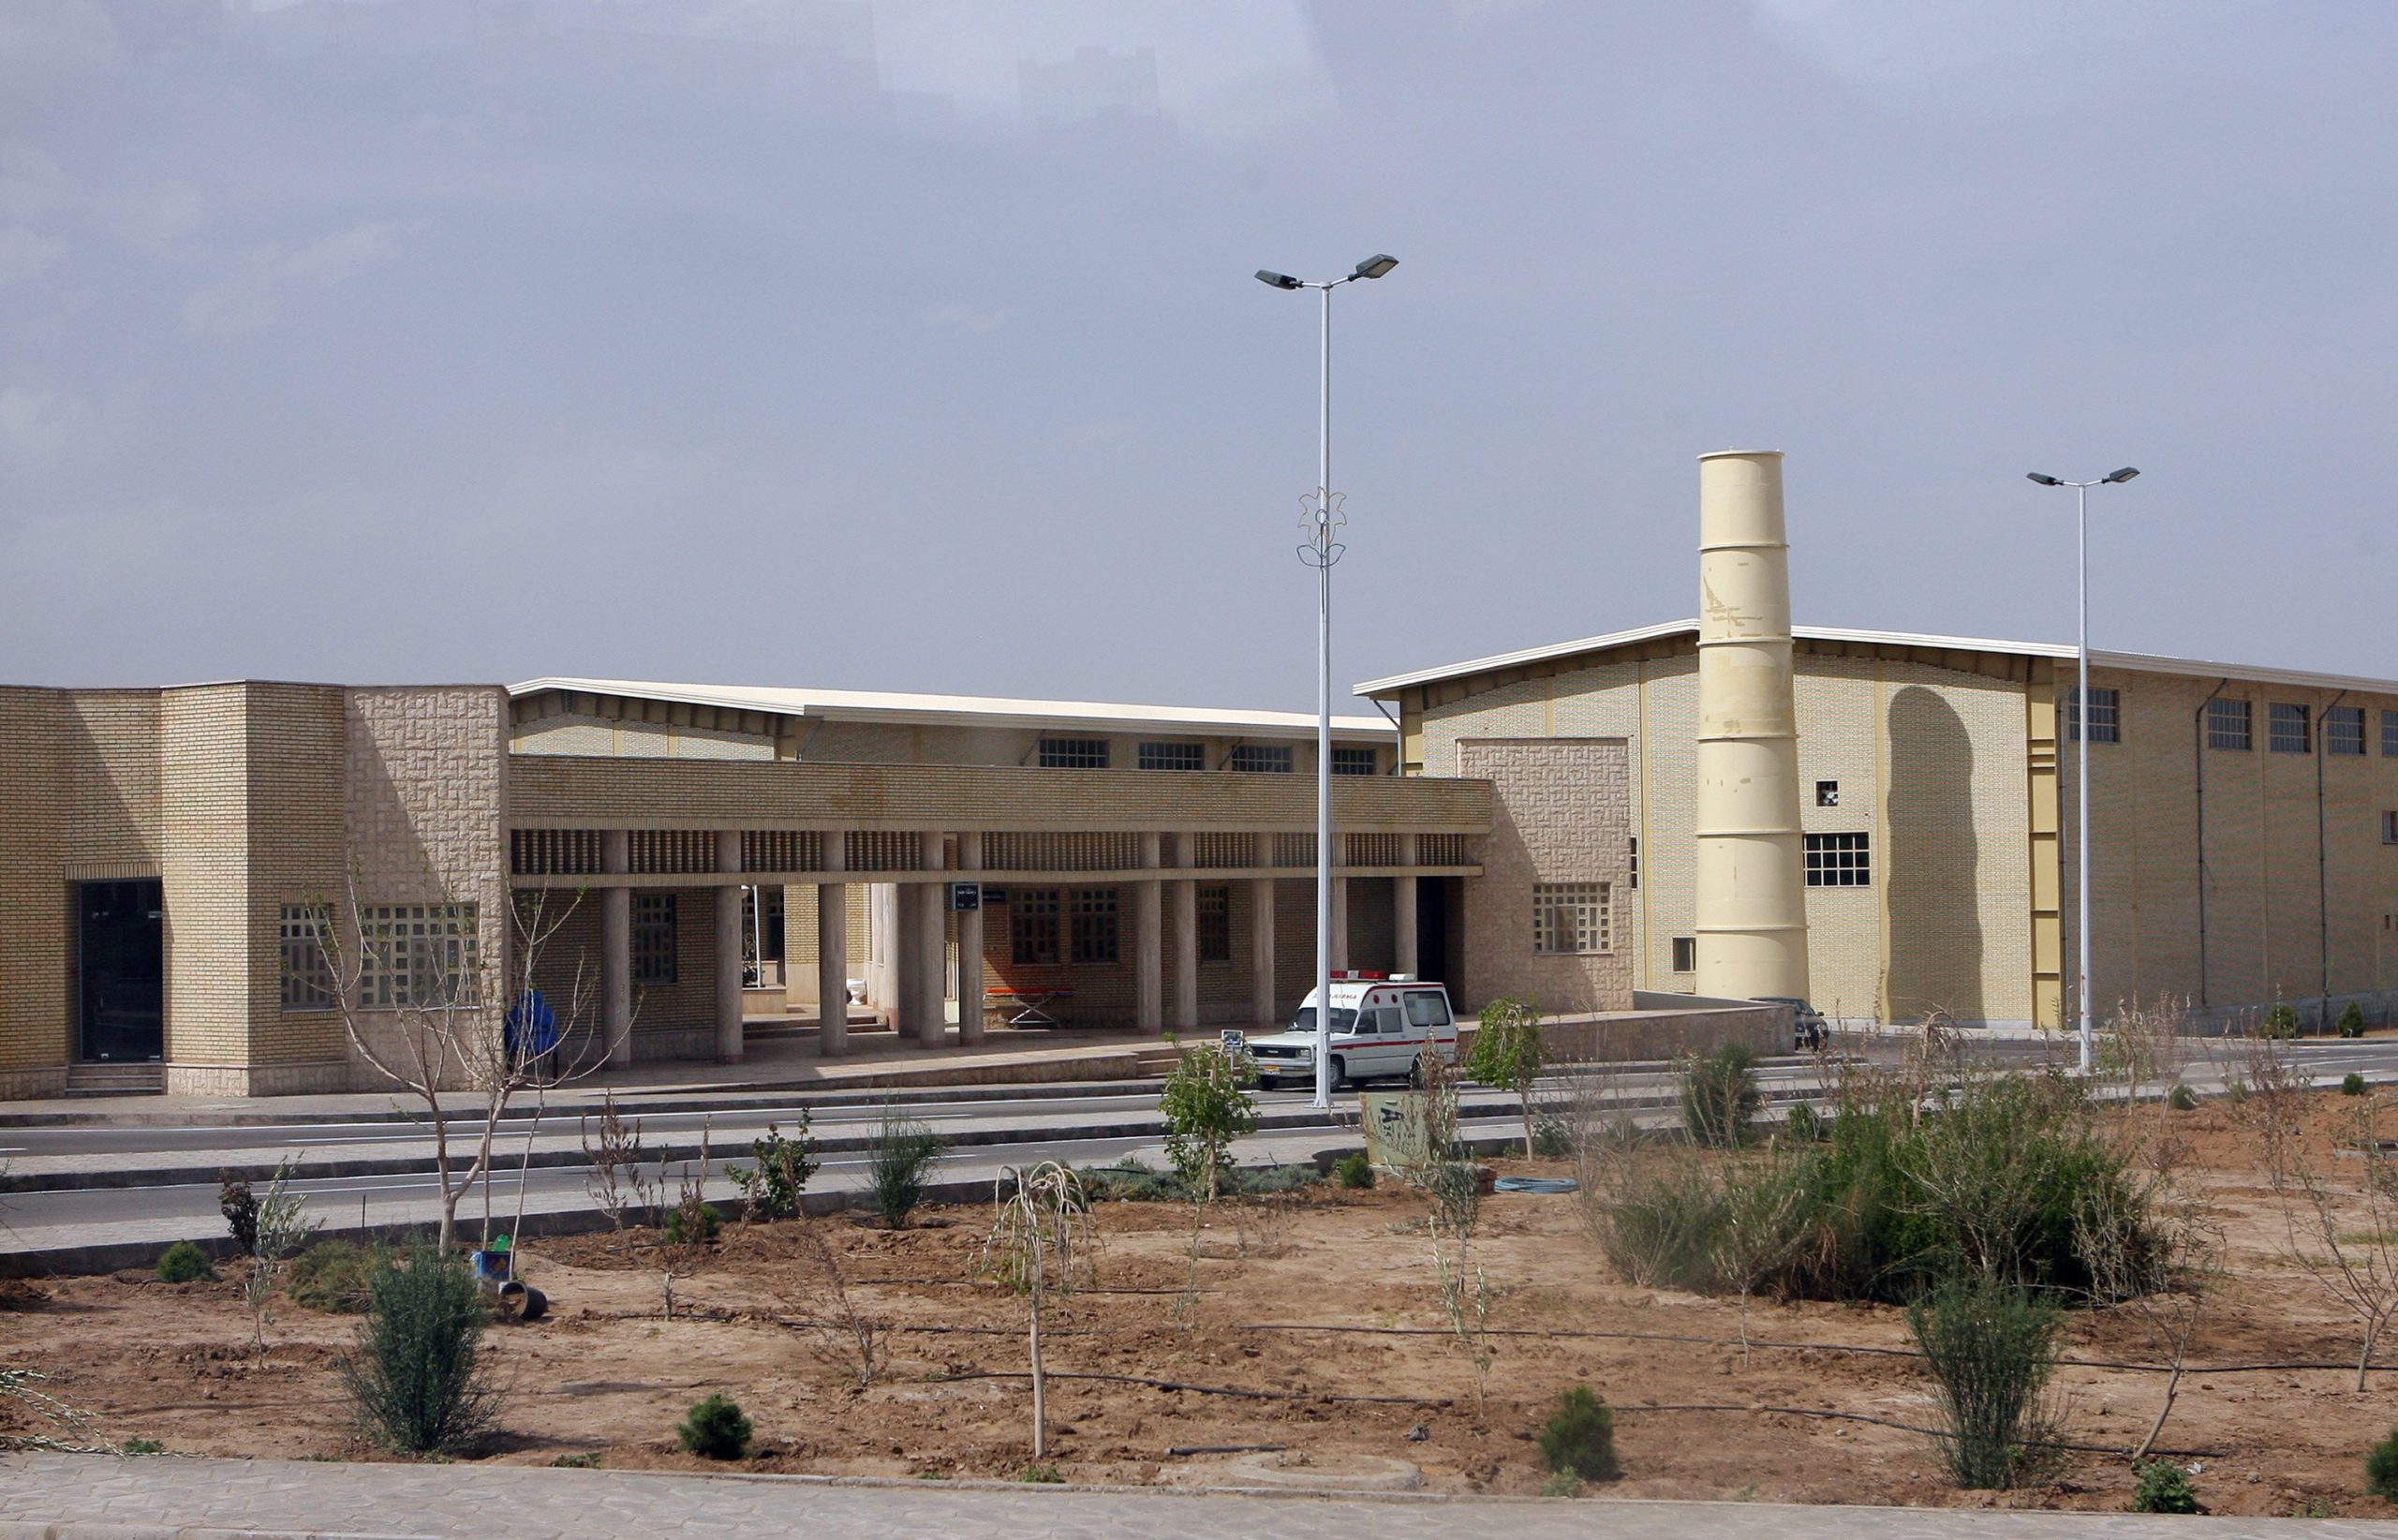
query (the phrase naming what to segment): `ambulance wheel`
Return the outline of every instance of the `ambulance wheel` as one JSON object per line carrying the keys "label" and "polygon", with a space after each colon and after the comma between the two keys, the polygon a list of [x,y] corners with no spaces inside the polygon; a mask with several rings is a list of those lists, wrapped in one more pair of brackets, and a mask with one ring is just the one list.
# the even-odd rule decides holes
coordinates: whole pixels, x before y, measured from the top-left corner
{"label": "ambulance wheel", "polygon": [[1335,1055],[1330,1061],[1330,1088],[1336,1090],[1346,1088],[1348,1082],[1344,1059]]}

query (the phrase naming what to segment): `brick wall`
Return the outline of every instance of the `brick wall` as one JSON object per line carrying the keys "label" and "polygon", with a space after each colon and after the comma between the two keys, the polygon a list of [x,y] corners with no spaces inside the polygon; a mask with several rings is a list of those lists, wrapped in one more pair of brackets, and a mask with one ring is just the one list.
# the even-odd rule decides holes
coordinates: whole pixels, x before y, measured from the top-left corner
{"label": "brick wall", "polygon": [[61,876],[61,840],[66,829],[67,779],[61,747],[67,732],[66,693],[48,689],[0,687],[0,1100],[52,1095],[64,1087],[67,1064],[73,1050],[70,1018],[68,891]]}
{"label": "brick wall", "polygon": [[1628,893],[1631,796],[1628,745],[1621,738],[1462,738],[1456,744],[1460,773],[1492,783],[1493,830],[1482,843],[1483,878],[1466,888],[1466,926],[1474,939],[1462,977],[1455,981],[1459,1008],[1471,1011],[1504,994],[1531,998],[1548,1013],[1620,1010],[1628,1004],[1634,983],[1625,938],[1611,931],[1605,952],[1547,955],[1534,952],[1533,887],[1541,883],[1603,883],[1607,887],[1611,910]]}

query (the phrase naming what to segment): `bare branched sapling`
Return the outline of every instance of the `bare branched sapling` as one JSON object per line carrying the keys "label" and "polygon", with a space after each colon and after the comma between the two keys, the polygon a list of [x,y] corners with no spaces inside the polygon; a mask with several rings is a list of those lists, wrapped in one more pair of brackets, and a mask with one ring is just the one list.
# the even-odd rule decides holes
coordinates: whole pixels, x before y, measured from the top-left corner
{"label": "bare branched sapling", "polygon": [[1032,1396],[1032,1458],[1046,1459],[1045,1386],[1042,1345],[1043,1312],[1049,1295],[1066,1293],[1089,1281],[1097,1245],[1088,1195],[1077,1174],[1058,1162],[1044,1162],[1028,1170],[1004,1166],[994,1182],[994,1220],[984,1247],[983,1266],[990,1277],[1028,1299],[1029,1371]]}

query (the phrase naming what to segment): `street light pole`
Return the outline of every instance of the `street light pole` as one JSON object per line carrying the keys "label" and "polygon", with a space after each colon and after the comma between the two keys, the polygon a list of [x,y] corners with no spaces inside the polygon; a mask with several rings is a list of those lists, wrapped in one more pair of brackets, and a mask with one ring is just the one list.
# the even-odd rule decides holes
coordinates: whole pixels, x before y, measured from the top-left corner
{"label": "street light pole", "polygon": [[1331,774],[1331,570],[1343,551],[1337,535],[1345,521],[1330,481],[1332,289],[1362,278],[1380,278],[1397,266],[1397,259],[1380,253],[1358,263],[1350,274],[1329,281],[1306,281],[1264,269],[1255,274],[1260,281],[1283,289],[1316,289],[1321,294],[1319,433],[1319,487],[1302,505],[1309,510],[1301,524],[1309,540],[1299,550],[1301,559],[1317,568],[1319,606],[1317,777],[1316,1001],[1313,1107],[1330,1107],[1331,1077],[1330,1061],[1333,937]]}
{"label": "street light pole", "polygon": [[2136,467],[2124,466],[2097,481],[2070,482],[2041,473],[2029,473],[2028,479],[2045,486],[2068,486],[2077,491],[2078,669],[2072,718],[2077,740],[2078,1041],[2079,1072],[2086,1076],[2093,1071],[2094,1026],[2091,955],[2093,932],[2090,845],[2092,790],[2089,770],[2089,746],[2091,738],[2091,660],[2088,618],[2087,490],[2094,485],[2124,483],[2139,474]]}

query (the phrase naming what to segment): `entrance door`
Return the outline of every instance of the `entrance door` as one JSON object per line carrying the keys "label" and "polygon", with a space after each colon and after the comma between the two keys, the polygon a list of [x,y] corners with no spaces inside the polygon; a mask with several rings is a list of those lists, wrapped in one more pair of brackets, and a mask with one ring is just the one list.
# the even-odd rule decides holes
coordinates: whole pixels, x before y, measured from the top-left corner
{"label": "entrance door", "polygon": [[157,880],[81,883],[79,896],[81,1059],[85,1061],[157,1061],[163,1055],[163,1000],[162,885]]}

